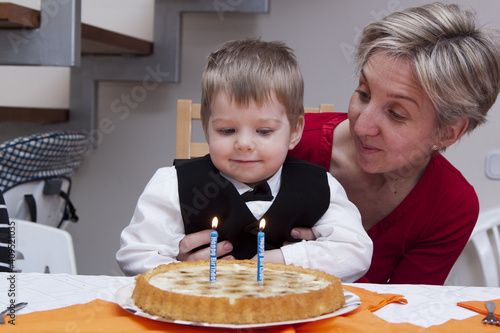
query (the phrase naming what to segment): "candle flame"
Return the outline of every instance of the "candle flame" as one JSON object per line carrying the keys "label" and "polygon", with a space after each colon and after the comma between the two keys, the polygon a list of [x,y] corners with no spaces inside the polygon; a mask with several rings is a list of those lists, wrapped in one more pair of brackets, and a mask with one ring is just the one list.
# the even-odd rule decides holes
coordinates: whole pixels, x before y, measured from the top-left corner
{"label": "candle flame", "polygon": [[259,229],[264,229],[266,225],[266,223],[265,219],[262,219],[260,220]]}
{"label": "candle flame", "polygon": [[217,228],[218,224],[218,218],[216,217],[214,217],[212,221],[212,228],[215,228],[213,229]]}

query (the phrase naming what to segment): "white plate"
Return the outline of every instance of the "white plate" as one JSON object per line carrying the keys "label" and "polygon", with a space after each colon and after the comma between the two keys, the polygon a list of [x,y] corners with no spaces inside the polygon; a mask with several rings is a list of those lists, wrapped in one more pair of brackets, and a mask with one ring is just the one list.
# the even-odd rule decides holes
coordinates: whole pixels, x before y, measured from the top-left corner
{"label": "white plate", "polygon": [[204,323],[175,320],[174,321],[170,320],[143,312],[140,308],[135,305],[132,295],[135,286],[135,282],[122,287],[115,292],[115,301],[124,309],[136,315],[154,320],[184,325],[205,327],[216,328],[235,329],[258,328],[303,323],[330,318],[348,313],[358,308],[361,303],[359,296],[344,289],[344,294],[346,298],[346,304],[341,308],[331,313],[312,318],[290,321],[277,322],[257,324],[248,324],[240,325],[222,324]]}

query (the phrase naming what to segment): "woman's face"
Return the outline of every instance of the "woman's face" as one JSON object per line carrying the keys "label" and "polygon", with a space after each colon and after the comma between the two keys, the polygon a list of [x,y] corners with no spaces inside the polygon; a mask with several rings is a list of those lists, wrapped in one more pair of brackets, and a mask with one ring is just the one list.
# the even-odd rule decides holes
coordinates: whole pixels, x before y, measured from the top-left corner
{"label": "woman's face", "polygon": [[375,52],[362,69],[358,85],[350,101],[349,112],[350,130],[356,146],[356,159],[359,166],[367,173],[395,173],[399,176],[410,176],[423,170],[426,166],[430,158],[433,144],[437,143],[437,131],[435,111],[430,100],[416,81],[409,61],[403,58],[393,58],[381,52]]}

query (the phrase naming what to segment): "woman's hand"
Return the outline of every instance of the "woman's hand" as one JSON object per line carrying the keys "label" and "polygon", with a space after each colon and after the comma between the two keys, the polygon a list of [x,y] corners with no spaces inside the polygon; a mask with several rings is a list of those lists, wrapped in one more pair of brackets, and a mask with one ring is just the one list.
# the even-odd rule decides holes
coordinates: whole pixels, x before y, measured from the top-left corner
{"label": "woman's hand", "polygon": [[[207,229],[194,233],[186,235],[179,243],[179,253],[176,260],[184,261],[209,260],[210,256],[210,249],[209,247],[193,252],[193,250],[201,246],[210,244],[210,237],[211,229]],[[235,258],[232,256],[224,256],[228,253],[232,251],[233,247],[231,243],[227,241],[218,242],[217,249],[217,253],[219,258],[228,260],[232,260]]]}

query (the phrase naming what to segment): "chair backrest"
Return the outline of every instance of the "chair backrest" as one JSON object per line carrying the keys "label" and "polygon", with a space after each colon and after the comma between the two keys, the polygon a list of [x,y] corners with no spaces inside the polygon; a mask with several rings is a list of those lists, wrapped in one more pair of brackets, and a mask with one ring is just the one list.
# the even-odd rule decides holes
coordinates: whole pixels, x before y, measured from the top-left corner
{"label": "chair backrest", "polygon": [[26,272],[53,273],[60,273],[77,274],[73,243],[71,235],[65,230],[52,227],[29,221],[11,219],[11,228],[15,230],[16,244],[16,248],[15,271]]}
{"label": "chair backrest", "polygon": [[467,245],[455,264],[445,284],[450,285],[465,285],[495,287],[500,287],[500,206],[480,213],[478,220]]}
{"label": "chair backrest", "polygon": [[[192,100],[177,100],[177,123],[176,146],[176,150],[175,159],[185,159],[203,156],[209,153],[208,144],[205,142],[193,142],[192,135],[193,121],[200,121],[200,115],[201,105],[192,102]],[[320,104],[319,108],[307,107],[304,108],[306,113],[330,112],[334,112],[334,105],[330,104]]]}
{"label": "chair backrest", "polygon": [[500,223],[500,207],[488,210],[480,214],[478,221],[470,239],[478,254],[479,259],[486,286],[496,287],[500,287],[500,280],[499,276],[500,270],[500,235],[499,231]]}
{"label": "chair backrest", "polygon": [[4,198],[10,219],[17,219],[35,222],[54,227],[65,229],[71,219],[75,223],[78,219],[74,207],[69,197],[72,179],[66,177],[51,177],[53,178],[39,179],[25,182],[15,185],[4,192]]}

